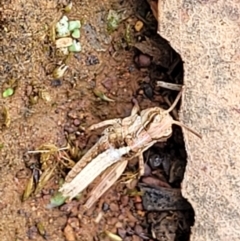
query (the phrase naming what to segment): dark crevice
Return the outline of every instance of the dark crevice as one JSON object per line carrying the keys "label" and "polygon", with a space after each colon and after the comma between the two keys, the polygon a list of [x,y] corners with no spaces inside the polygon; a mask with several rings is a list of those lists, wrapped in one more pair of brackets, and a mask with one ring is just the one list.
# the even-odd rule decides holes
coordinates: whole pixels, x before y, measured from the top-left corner
{"label": "dark crevice", "polygon": [[[177,241],[181,240],[186,241],[190,240],[191,228],[194,224],[194,211],[191,205],[186,199],[182,197],[181,190],[181,184],[183,180],[185,170],[187,163],[187,155],[182,131],[180,127],[173,126],[172,136],[165,141],[159,142],[144,153],[145,161],[145,167],[150,171],[139,184],[140,189],[144,192],[143,199],[143,207],[148,210],[147,221],[149,224],[149,231],[155,240],[173,240]],[[151,17],[151,22],[146,20],[145,23],[149,24],[145,31],[144,30],[139,38],[143,43],[150,38],[153,48],[158,48],[158,55],[154,56],[153,52],[145,50],[145,54],[150,55],[151,60],[151,64],[148,68],[148,79],[140,85],[146,97],[156,102],[158,96],[167,96],[168,100],[172,103],[178,94],[178,91],[165,89],[157,86],[158,81],[184,85],[184,69],[183,62],[180,55],[175,51],[171,47],[167,41],[157,34],[157,21]],[[145,18],[150,9],[146,1],[138,1],[139,5],[136,9],[137,14],[141,19]],[[157,103],[166,110],[169,106],[165,103]],[[142,54],[142,49],[136,48],[136,55]],[[179,112],[180,102],[176,107]]]}

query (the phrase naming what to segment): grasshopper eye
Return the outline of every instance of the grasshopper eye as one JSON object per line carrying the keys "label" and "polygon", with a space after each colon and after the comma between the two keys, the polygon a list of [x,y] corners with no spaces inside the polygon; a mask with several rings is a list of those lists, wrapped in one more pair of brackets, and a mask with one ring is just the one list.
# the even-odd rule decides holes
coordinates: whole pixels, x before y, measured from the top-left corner
{"label": "grasshopper eye", "polygon": [[161,121],[162,120],[162,116],[159,114],[155,116],[153,120],[153,122],[155,122],[156,123]]}
{"label": "grasshopper eye", "polygon": [[170,127],[168,128],[164,131],[163,136],[166,137],[170,136],[172,133],[172,128]]}

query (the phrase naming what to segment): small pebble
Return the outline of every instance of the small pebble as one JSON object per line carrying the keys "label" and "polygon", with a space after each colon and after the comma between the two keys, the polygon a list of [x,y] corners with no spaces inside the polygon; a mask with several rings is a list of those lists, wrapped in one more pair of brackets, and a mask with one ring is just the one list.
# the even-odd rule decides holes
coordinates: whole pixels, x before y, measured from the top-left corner
{"label": "small pebble", "polygon": [[117,81],[116,80],[115,78],[108,78],[106,79],[102,82],[102,85],[109,91],[112,89],[113,85],[113,81]]}
{"label": "small pebble", "polygon": [[73,123],[75,126],[79,126],[81,122],[79,119],[74,119]]}
{"label": "small pebble", "polygon": [[119,221],[123,221],[125,218],[126,217],[122,214],[121,213],[118,217]]}
{"label": "small pebble", "polygon": [[36,239],[38,234],[38,230],[36,226],[34,226],[30,227],[27,231],[27,235],[29,239]]}
{"label": "small pebble", "polygon": [[97,56],[92,55],[88,55],[90,56],[87,56],[86,62],[85,60],[87,66],[92,65],[94,65],[99,64],[99,60]]}
{"label": "small pebble", "polygon": [[138,215],[142,217],[145,217],[146,216],[146,212],[142,211],[143,210],[138,210],[137,212],[137,216]]}
{"label": "small pebble", "polygon": [[75,234],[73,228],[69,225],[67,225],[64,229],[64,234],[67,241],[76,241]]}
{"label": "small pebble", "polygon": [[45,195],[43,195],[43,200],[48,200],[49,201],[51,197],[51,195],[47,194]]}
{"label": "small pebble", "polygon": [[55,79],[51,81],[51,86],[53,87],[57,87],[62,85],[62,81],[59,79]]}
{"label": "small pebble", "polygon": [[143,206],[142,203],[136,203],[135,206],[136,209],[139,210],[143,210]]}
{"label": "small pebble", "polygon": [[118,212],[119,210],[119,206],[116,204],[115,203],[111,203],[109,207],[112,212]]}
{"label": "small pebble", "polygon": [[125,195],[123,196],[121,196],[121,203],[123,206],[123,207],[128,205],[129,201],[129,196]]}
{"label": "small pebble", "polygon": [[78,218],[74,217],[70,218],[68,220],[69,225],[73,228],[75,228],[79,227],[79,222]]}
{"label": "small pebble", "polygon": [[78,206],[78,202],[74,200],[70,202],[65,204],[60,207],[60,210],[64,212],[68,212],[68,213],[72,211],[73,207]]}
{"label": "small pebble", "polygon": [[116,228],[122,228],[123,227],[123,223],[118,221],[115,225]]}
{"label": "small pebble", "polygon": [[151,174],[151,167],[150,169],[149,165],[145,164],[144,167],[144,176],[150,176]]}
{"label": "small pebble", "polygon": [[134,230],[137,235],[141,235],[143,233],[143,229],[142,226],[141,226],[138,224],[136,224],[134,228]]}
{"label": "small pebble", "polygon": [[160,154],[162,155],[158,154],[154,154],[150,156],[149,159],[149,163],[152,169],[156,169],[163,163],[164,159],[164,155]]}
{"label": "small pebble", "polygon": [[31,95],[33,88],[31,85],[28,85],[26,91],[26,95],[29,96]]}
{"label": "small pebble", "polygon": [[123,240],[126,236],[126,230],[122,228],[118,228],[117,231],[117,233]]}
{"label": "small pebble", "polygon": [[139,236],[135,235],[132,236],[132,241],[141,241],[141,238]]}
{"label": "small pebble", "polygon": [[129,211],[127,214],[127,216],[129,221],[134,223],[137,222],[137,218]]}
{"label": "small pebble", "polygon": [[127,234],[129,235],[133,235],[134,233],[134,232],[131,227],[128,226],[126,229]]}
{"label": "small pebble", "polygon": [[[60,216],[57,218],[58,226],[58,227],[62,229],[66,226],[67,222],[67,216],[63,215],[65,216]],[[50,221],[49,222],[50,224]]]}
{"label": "small pebble", "polygon": [[109,225],[114,225],[118,222],[118,218],[113,218],[115,217],[111,218],[108,218],[107,223]]}
{"label": "small pebble", "polygon": [[134,228],[135,224],[135,222],[129,222],[128,225],[132,228]]}
{"label": "small pebble", "polygon": [[74,133],[76,130],[76,128],[66,126],[64,127],[64,131],[65,131],[70,134],[70,133]]}
{"label": "small pebble", "polygon": [[135,196],[134,199],[135,199],[134,202],[137,203],[141,203],[142,201],[141,197],[139,196]]}
{"label": "small pebble", "polygon": [[153,89],[151,85],[152,84],[146,83],[145,82],[142,86],[145,96],[150,99],[153,99],[154,93]]}
{"label": "small pebble", "polygon": [[135,57],[135,63],[136,63],[138,67],[143,68],[149,67],[151,63],[151,59],[148,55],[140,54],[140,55]]}
{"label": "small pebble", "polygon": [[73,118],[71,119],[76,119],[78,116],[76,111],[74,110],[72,110],[68,112],[68,117]]}
{"label": "small pebble", "polygon": [[43,195],[49,195],[49,190],[47,189],[43,189],[42,192]]}
{"label": "small pebble", "polygon": [[109,210],[109,206],[105,201],[102,206],[102,211],[104,211],[105,212]]}
{"label": "small pebble", "polygon": [[117,235],[117,229],[118,228],[114,227],[110,229],[110,232],[116,235]]}

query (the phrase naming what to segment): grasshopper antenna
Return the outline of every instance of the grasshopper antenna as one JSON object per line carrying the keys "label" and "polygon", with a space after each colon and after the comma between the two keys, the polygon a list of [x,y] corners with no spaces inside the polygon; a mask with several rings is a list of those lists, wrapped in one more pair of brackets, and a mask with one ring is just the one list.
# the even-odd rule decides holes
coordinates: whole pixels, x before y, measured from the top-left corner
{"label": "grasshopper antenna", "polygon": [[[202,138],[202,136],[198,133],[189,127],[178,121],[173,120],[173,124],[177,125],[183,128],[184,128],[195,135],[200,138]],[[170,108],[165,112],[169,113],[175,108],[181,97],[183,92],[184,92],[185,88],[184,85],[174,101]]]}
{"label": "grasshopper antenna", "polygon": [[202,136],[198,133],[189,127],[182,123],[178,121],[173,120],[173,122],[172,123],[186,129],[187,130],[195,135],[201,139],[202,139]]}
{"label": "grasshopper antenna", "polygon": [[169,109],[166,110],[167,113],[170,113],[176,106],[180,99],[185,88],[183,85],[182,89],[181,89],[173,103],[169,108]]}

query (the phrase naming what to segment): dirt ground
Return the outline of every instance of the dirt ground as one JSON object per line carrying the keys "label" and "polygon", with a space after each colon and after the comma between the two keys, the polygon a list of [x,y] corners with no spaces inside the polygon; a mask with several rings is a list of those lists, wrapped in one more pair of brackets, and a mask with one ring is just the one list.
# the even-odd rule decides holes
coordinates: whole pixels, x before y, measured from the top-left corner
{"label": "dirt ground", "polygon": [[[39,156],[27,152],[36,150],[44,144],[52,144],[59,148],[71,145],[71,151],[64,152],[75,161],[98,140],[100,131],[90,134],[85,132],[86,127],[102,120],[129,116],[133,105],[132,98],[136,97],[142,109],[160,105],[167,108],[177,94],[172,91],[166,91],[156,87],[156,80],[182,83],[182,67],[179,63],[179,56],[169,47],[165,41],[156,35],[156,24],[148,24],[155,22],[149,6],[146,1],[102,1],[73,1],[73,10],[66,14],[70,19],[79,19],[82,23],[80,42],[82,46],[82,52],[71,55],[66,59],[56,54],[56,50],[49,34],[53,25],[63,16],[63,9],[67,1],[48,0],[36,1],[5,0],[0,3],[0,52],[0,72],[1,94],[9,87],[14,89],[14,94],[6,99],[1,96],[0,175],[0,210],[1,214],[0,229],[1,241],[38,240],[110,240],[103,235],[106,230],[123,238],[114,240],[188,240],[190,230],[189,226],[193,224],[194,215],[190,205],[186,208],[167,208],[146,210],[140,194],[130,195],[128,191],[136,188],[136,182],[132,187],[120,181],[105,194],[93,208],[85,213],[81,211],[81,201],[74,200],[58,208],[47,209],[50,199],[58,189],[60,180],[66,175],[66,168],[57,171],[38,194],[33,194],[23,202],[22,197],[32,173],[37,170],[39,176],[42,172],[42,165],[39,161]],[[186,163],[186,155],[180,129],[176,128],[169,141],[157,145],[153,149],[145,153],[146,161],[149,160],[149,174],[141,182],[151,186],[179,189]],[[106,27],[106,17],[110,9],[116,9],[125,14],[116,31],[109,33]],[[162,158],[168,162],[165,175],[163,170],[156,172],[150,158],[160,152]],[[64,59],[69,67],[63,77],[55,79],[52,75],[54,69],[62,64]],[[181,160],[181,178],[175,178],[169,174],[175,159]],[[104,94],[115,102],[103,100],[94,94],[94,90]],[[137,164],[134,162],[129,164],[127,171],[132,173],[137,171]],[[144,23],[143,29],[138,31],[134,28],[138,19]]]}

